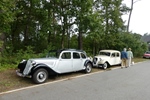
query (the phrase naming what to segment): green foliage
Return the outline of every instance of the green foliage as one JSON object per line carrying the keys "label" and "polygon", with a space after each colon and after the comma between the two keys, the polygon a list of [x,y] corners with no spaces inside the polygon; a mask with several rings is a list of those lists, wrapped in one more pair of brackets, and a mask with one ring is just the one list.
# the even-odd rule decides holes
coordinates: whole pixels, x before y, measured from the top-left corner
{"label": "green foliage", "polygon": [[41,58],[46,57],[46,56],[50,49],[51,50],[57,49],[55,48],[50,45],[44,50],[42,51],[44,52],[39,53],[35,53],[35,51],[33,51],[33,47],[29,46],[25,48],[27,49],[25,50],[22,49],[17,51],[17,53],[14,53],[10,51],[11,52],[3,52],[2,56],[1,54],[0,57],[0,70],[2,70],[12,68],[17,68],[18,63],[24,59],[25,60],[33,58]]}
{"label": "green foliage", "polygon": [[133,33],[135,34],[131,33],[124,33],[120,35],[121,45],[122,43],[122,48],[126,48],[124,47],[128,48],[132,48],[132,50],[134,54],[135,57],[142,57],[143,53],[146,51],[148,46],[147,45],[147,44],[142,41],[141,40],[141,36],[139,34]]}
{"label": "green foliage", "polygon": [[14,20],[14,18],[13,20],[14,16],[15,13],[14,13],[12,8],[14,8],[15,2],[14,1],[16,0],[1,0],[0,3],[0,21],[1,19],[0,26],[0,33],[7,32],[11,29],[8,28],[10,28],[10,24],[8,24]]}
{"label": "green foliage", "polygon": [[3,49],[4,42],[3,39],[4,34],[8,33],[8,31],[9,33],[11,29],[10,28],[10,23],[14,20],[15,14],[15,12],[13,12],[13,8],[16,6],[14,6],[15,4],[15,0],[1,0],[0,3],[0,50],[2,48]]}
{"label": "green foliage", "polygon": [[142,42],[140,34],[130,33],[125,33],[125,26],[121,16],[129,11],[125,4],[121,4],[123,0],[79,0],[18,0],[20,1],[12,0],[0,0],[0,21],[1,19],[0,28],[0,34],[4,34],[3,35],[4,39],[1,39],[2,35],[0,35],[0,50],[3,46],[0,57],[0,68],[9,68],[17,66],[21,59],[25,59],[41,57],[45,57],[48,51],[53,49],[70,48],[82,49],[86,51],[89,56],[93,56],[97,54],[99,50],[104,49],[115,49],[121,51],[124,47],[128,48],[132,48],[134,56],[141,56],[147,49],[147,44]]}

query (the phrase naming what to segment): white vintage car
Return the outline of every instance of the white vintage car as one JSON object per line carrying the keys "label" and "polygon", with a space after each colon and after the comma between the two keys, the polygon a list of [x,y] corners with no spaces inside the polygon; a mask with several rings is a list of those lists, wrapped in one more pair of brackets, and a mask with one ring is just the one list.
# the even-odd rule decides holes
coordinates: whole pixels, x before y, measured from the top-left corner
{"label": "white vintage car", "polygon": [[121,63],[121,55],[120,51],[114,50],[101,50],[98,55],[93,58],[93,66],[105,68],[103,69],[107,69],[107,67],[114,65],[120,65]]}
{"label": "white vintage car", "polygon": [[18,64],[18,70],[16,72],[18,76],[25,77],[31,77],[35,83],[44,83],[47,79],[49,75],[56,74],[60,74],[65,73],[74,72],[78,71],[83,70],[87,73],[90,73],[92,69],[92,63],[87,57],[85,52],[81,50],[69,49],[64,49],[60,50],[54,50],[50,51],[47,57],[45,58],[40,58],[34,59],[24,60]]}

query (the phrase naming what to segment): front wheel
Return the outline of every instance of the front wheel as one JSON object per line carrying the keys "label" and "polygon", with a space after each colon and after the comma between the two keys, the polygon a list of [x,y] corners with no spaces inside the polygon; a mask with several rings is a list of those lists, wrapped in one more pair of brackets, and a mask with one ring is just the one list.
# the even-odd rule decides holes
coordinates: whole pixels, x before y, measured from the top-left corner
{"label": "front wheel", "polygon": [[90,73],[92,70],[92,65],[93,64],[89,63],[86,65],[85,72],[86,73]]}
{"label": "front wheel", "polygon": [[38,84],[44,83],[47,79],[48,77],[48,73],[46,69],[40,68],[42,69],[39,69],[34,72],[32,77],[33,81],[34,82]]}
{"label": "front wheel", "polygon": [[103,69],[107,69],[108,67],[108,63],[106,61],[103,65]]}

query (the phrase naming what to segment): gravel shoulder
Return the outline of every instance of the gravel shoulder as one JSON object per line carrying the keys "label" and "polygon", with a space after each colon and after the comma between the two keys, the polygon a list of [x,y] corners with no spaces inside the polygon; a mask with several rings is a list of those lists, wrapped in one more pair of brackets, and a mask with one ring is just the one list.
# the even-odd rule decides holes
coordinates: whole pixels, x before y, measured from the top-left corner
{"label": "gravel shoulder", "polygon": [[[16,70],[14,69],[8,69],[10,70],[0,72],[0,93],[3,92],[9,91],[12,90],[21,88],[31,86],[36,84],[34,83],[33,83],[31,78],[26,78],[20,77],[16,75]],[[75,76],[83,75],[86,74],[82,71],[78,71],[80,72],[75,72],[71,73],[63,74],[56,76],[48,77],[50,78],[46,81],[49,82],[63,79],[68,78],[68,79]],[[93,68],[92,70],[92,74],[94,72],[100,71],[104,71],[102,69],[98,68]],[[111,69],[106,69],[109,70]]]}

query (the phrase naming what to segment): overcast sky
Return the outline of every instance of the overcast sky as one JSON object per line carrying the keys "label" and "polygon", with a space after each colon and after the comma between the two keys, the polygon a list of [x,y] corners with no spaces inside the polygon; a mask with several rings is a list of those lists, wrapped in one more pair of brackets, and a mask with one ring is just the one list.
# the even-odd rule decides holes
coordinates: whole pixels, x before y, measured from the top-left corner
{"label": "overcast sky", "polygon": [[[130,24],[129,30],[133,32],[140,33],[138,34],[144,35],[146,33],[150,33],[150,11],[149,13],[150,7],[150,0],[139,0],[138,2],[134,3],[134,7],[132,13]],[[124,0],[124,3],[128,4],[126,5],[130,7],[131,4],[131,0]],[[127,23],[128,15],[126,15],[122,17],[124,18],[122,19],[126,20]],[[133,1],[138,1],[136,0],[135,0]]]}

